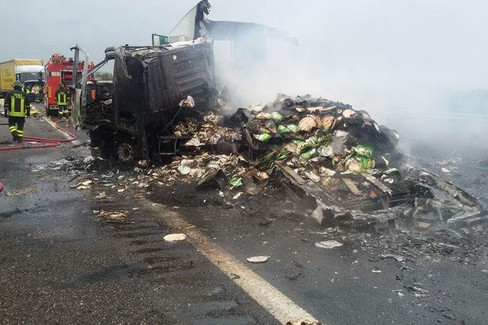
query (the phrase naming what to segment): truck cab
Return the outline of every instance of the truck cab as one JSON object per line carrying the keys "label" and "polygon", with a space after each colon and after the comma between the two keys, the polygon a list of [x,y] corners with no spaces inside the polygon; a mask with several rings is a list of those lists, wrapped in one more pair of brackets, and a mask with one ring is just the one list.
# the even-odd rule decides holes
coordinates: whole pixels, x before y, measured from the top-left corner
{"label": "truck cab", "polygon": [[[211,109],[217,105],[213,53],[213,45],[210,41],[199,40],[169,44],[164,46],[123,46],[106,49],[106,62],[114,60],[113,84],[99,82],[95,84],[95,96],[91,102],[88,96],[90,85],[86,80],[81,88],[85,92],[77,91],[78,96],[75,100],[79,107],[79,113],[74,114],[79,117],[80,126],[89,130],[92,146],[100,150],[102,156],[118,158],[123,161],[144,159],[148,158],[154,161],[159,161],[165,156],[176,153],[180,142],[188,139],[180,139],[171,135],[170,128],[175,121],[185,116],[200,114]],[[194,99],[194,108],[182,108],[180,102],[190,96]]]}

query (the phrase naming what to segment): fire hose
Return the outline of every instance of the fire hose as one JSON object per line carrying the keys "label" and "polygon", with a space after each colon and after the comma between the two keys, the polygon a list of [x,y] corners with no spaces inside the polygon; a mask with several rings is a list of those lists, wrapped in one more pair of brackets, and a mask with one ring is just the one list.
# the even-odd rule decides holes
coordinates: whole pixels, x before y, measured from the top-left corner
{"label": "fire hose", "polygon": [[[58,130],[66,134],[71,138],[67,139],[59,139],[45,138],[25,136],[23,138],[24,141],[40,143],[37,145],[32,146],[28,146],[16,145],[17,146],[0,147],[0,151],[26,149],[42,148],[55,147],[60,145],[63,143],[71,142],[77,139],[77,136],[70,132],[62,128],[56,123],[54,127]],[[0,180],[0,194],[3,190],[3,184]]]}
{"label": "fire hose", "polygon": [[38,143],[37,145],[23,146],[24,145],[6,146],[0,147],[0,151],[12,150],[27,149],[43,148],[54,147],[61,145],[63,143],[71,142],[77,139],[77,136],[67,130],[62,128],[56,123],[54,127],[58,130],[66,134],[71,138],[67,139],[58,139],[46,138],[36,137],[24,136],[22,141],[30,142],[34,142]]}

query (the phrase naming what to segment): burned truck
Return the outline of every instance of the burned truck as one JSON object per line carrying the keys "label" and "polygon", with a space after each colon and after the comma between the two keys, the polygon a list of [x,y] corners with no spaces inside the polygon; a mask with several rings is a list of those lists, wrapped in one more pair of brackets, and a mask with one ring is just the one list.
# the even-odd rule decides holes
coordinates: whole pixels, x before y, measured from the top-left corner
{"label": "burned truck", "polygon": [[[431,173],[410,166],[396,147],[400,137],[395,131],[377,124],[366,111],[352,109],[350,105],[308,95],[295,97],[280,94],[274,102],[236,110],[227,114],[219,109],[215,81],[212,44],[202,40],[155,47],[135,47],[125,46],[108,49],[106,61],[115,60],[113,84],[82,82],[83,94],[80,115],[81,126],[89,129],[92,146],[101,150],[103,156],[117,158],[122,161],[148,158],[156,162],[174,154],[174,159],[159,168],[159,173],[166,184],[180,180],[185,184],[196,184],[196,189],[213,188],[232,191],[241,187],[247,195],[259,195],[269,185],[278,185],[293,201],[295,210],[311,216],[324,226],[350,228],[358,230],[378,230],[391,228],[424,230],[438,227],[467,225],[485,220],[486,211],[477,199],[456,186]],[[231,152],[221,155],[223,143],[231,147]]]}
{"label": "burned truck", "polygon": [[86,75],[91,75],[108,61],[114,61],[113,76],[113,83],[101,82],[82,82],[83,95],[79,102],[79,126],[89,130],[92,147],[99,151],[104,158],[117,158],[121,161],[145,159],[160,161],[167,155],[175,154],[178,150],[179,142],[185,139],[171,135],[168,131],[172,124],[179,118],[198,115],[215,107],[217,103],[216,97],[213,50],[211,41],[198,40],[193,42],[184,42],[169,44],[165,46],[123,46],[105,49],[106,59]]}

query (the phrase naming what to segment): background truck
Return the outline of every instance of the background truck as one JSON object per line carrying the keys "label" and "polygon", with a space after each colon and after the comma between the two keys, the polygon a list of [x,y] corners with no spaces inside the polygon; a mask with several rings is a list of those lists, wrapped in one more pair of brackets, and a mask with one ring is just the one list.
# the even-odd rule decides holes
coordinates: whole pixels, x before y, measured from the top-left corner
{"label": "background truck", "polygon": [[[68,91],[73,85],[74,60],[71,58],[67,58],[60,54],[57,53],[52,55],[45,67],[46,79],[45,91],[46,95],[44,100],[44,104],[46,111],[46,115],[50,116],[57,114],[58,110],[55,98],[55,94],[61,82]],[[76,70],[78,75],[78,80],[81,80],[81,76],[85,62],[80,62]],[[68,107],[71,107],[71,98],[68,98]],[[93,64],[89,64],[89,68],[93,68]]]}
{"label": "background truck", "polygon": [[0,63],[0,97],[4,97],[9,91],[13,90],[13,85],[15,81],[19,81],[25,84],[25,82],[35,83],[37,82],[42,84],[44,77],[44,70],[43,61],[40,59],[14,59]]}
{"label": "background truck", "polygon": [[[103,157],[117,157],[121,162],[148,158],[154,161],[159,161],[165,156],[176,153],[180,142],[189,140],[171,135],[170,127],[180,118],[209,110],[217,105],[213,53],[213,44],[209,41],[200,41],[175,43],[164,46],[144,46],[140,47],[124,46],[106,49],[106,58],[84,77],[81,86],[85,93],[77,89],[73,114],[75,120],[78,116],[81,127],[89,129],[92,146],[100,149]],[[84,81],[105,63],[114,59],[113,84],[97,82],[90,86],[90,81]],[[192,108],[182,107],[181,102],[189,96],[193,97],[194,103]]]}

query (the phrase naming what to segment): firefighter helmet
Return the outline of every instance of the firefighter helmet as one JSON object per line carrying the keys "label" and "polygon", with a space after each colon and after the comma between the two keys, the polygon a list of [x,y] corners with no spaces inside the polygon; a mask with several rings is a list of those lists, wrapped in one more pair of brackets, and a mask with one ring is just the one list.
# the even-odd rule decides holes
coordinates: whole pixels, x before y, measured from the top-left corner
{"label": "firefighter helmet", "polygon": [[19,81],[15,81],[13,85],[14,88],[22,88],[22,83]]}

